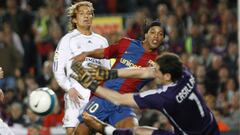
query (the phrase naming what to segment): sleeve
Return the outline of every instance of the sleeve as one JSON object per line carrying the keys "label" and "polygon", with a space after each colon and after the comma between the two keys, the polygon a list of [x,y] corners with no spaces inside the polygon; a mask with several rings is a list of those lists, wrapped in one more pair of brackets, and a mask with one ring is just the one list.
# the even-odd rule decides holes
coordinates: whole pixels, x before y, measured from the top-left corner
{"label": "sleeve", "polygon": [[127,38],[122,38],[118,43],[110,45],[110,46],[104,49],[104,58],[110,59],[111,58],[117,58],[115,57],[119,56],[121,50],[122,50],[127,47],[125,46],[127,45],[131,42],[129,42],[130,40],[125,39]]}
{"label": "sleeve", "polygon": [[158,109],[163,108],[164,101],[163,99],[165,98],[162,98],[160,92],[159,94],[157,90],[150,90],[143,92],[134,94],[134,99],[140,109]]}
{"label": "sleeve", "polygon": [[[111,64],[109,59],[103,59],[101,60],[103,64],[102,66],[107,67],[105,68],[109,69],[111,68]],[[104,39],[104,46],[102,47],[106,48],[110,46],[109,45],[108,42],[106,38],[102,38]]]}
{"label": "sleeve", "polygon": [[70,78],[68,77],[66,73],[67,63],[68,63],[70,58],[71,58],[71,54],[69,46],[69,43],[67,39],[65,38],[63,38],[59,43],[54,55],[53,70],[54,75],[58,83],[66,92],[72,87]]}

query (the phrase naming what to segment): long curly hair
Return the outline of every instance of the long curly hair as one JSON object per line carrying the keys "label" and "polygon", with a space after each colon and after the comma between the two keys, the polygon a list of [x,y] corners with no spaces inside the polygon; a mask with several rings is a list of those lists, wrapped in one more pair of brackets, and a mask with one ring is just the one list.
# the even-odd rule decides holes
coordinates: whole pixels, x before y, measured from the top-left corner
{"label": "long curly hair", "polygon": [[90,7],[91,10],[93,15],[94,15],[94,11],[93,4],[91,2],[87,1],[82,1],[78,2],[72,5],[67,9],[69,20],[69,22],[68,27],[70,31],[76,28],[77,28],[76,23],[73,22],[73,19],[76,18],[77,11],[79,7],[83,6],[87,6]]}

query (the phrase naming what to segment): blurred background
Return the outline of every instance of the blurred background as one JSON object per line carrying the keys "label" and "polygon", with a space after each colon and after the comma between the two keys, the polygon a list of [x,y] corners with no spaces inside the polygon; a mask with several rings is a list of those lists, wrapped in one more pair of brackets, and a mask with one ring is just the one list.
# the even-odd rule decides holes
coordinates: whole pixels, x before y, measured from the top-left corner
{"label": "blurred background", "polygon": [[[103,35],[107,38],[110,44],[117,42],[122,36],[141,39],[142,26],[147,22],[158,19],[164,24],[167,34],[163,45],[159,48],[159,52],[167,50],[179,54],[183,60],[184,64],[193,72],[197,80],[197,86],[204,97],[208,105],[214,113],[221,131],[223,135],[240,135],[240,100],[239,79],[240,79],[238,67],[240,63],[238,48],[238,41],[237,34],[238,30],[237,5],[237,0],[91,0],[95,9],[95,18],[93,22],[93,31]],[[64,109],[64,105],[63,98],[64,92],[58,85],[53,76],[52,70],[53,54],[56,47],[61,37],[68,32],[68,18],[66,14],[66,8],[74,2],[70,0],[0,0],[0,66],[3,68],[5,75],[4,79],[0,80],[0,86],[4,91],[5,95],[5,99],[4,103],[0,104],[0,118],[9,125],[16,135],[33,135],[38,134],[45,135],[49,134],[58,135],[66,133],[61,126]],[[37,88],[46,86],[54,90],[58,97],[59,103],[52,114],[42,117],[36,115],[27,107],[27,100],[29,93]],[[165,117],[159,112],[148,110],[141,111],[137,111],[139,117],[140,125],[147,125],[159,128],[171,129],[171,126]],[[155,87],[153,82],[143,89],[147,89]]]}

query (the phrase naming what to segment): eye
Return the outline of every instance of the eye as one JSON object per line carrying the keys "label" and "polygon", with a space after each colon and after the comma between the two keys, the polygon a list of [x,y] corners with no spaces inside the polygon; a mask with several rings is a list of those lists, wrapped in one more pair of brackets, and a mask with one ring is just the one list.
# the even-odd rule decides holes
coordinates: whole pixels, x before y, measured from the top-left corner
{"label": "eye", "polygon": [[82,15],[83,15],[83,12],[80,12],[77,14]]}
{"label": "eye", "polygon": [[150,31],[150,34],[154,34],[155,32],[154,31]]}

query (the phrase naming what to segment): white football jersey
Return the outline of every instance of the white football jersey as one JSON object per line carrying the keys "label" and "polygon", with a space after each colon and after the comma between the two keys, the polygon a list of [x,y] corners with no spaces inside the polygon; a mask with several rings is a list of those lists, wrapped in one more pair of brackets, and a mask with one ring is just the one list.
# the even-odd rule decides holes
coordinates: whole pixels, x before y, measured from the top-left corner
{"label": "white football jersey", "polygon": [[[88,36],[82,34],[76,29],[67,34],[61,39],[55,52],[53,67],[53,71],[56,79],[59,85],[66,91],[67,91],[71,88],[75,88],[84,98],[84,99],[88,99],[90,95],[90,91],[81,86],[77,81],[72,78],[69,77],[70,74],[73,73],[71,66],[72,63],[71,58],[83,52],[90,51],[101,48],[105,48],[108,47],[108,43],[106,39],[102,36],[98,34],[92,32],[92,34]],[[110,68],[110,61],[105,59],[94,59],[96,58],[87,57],[83,63],[84,66],[88,63],[92,63],[97,64],[103,66],[107,68]]]}

